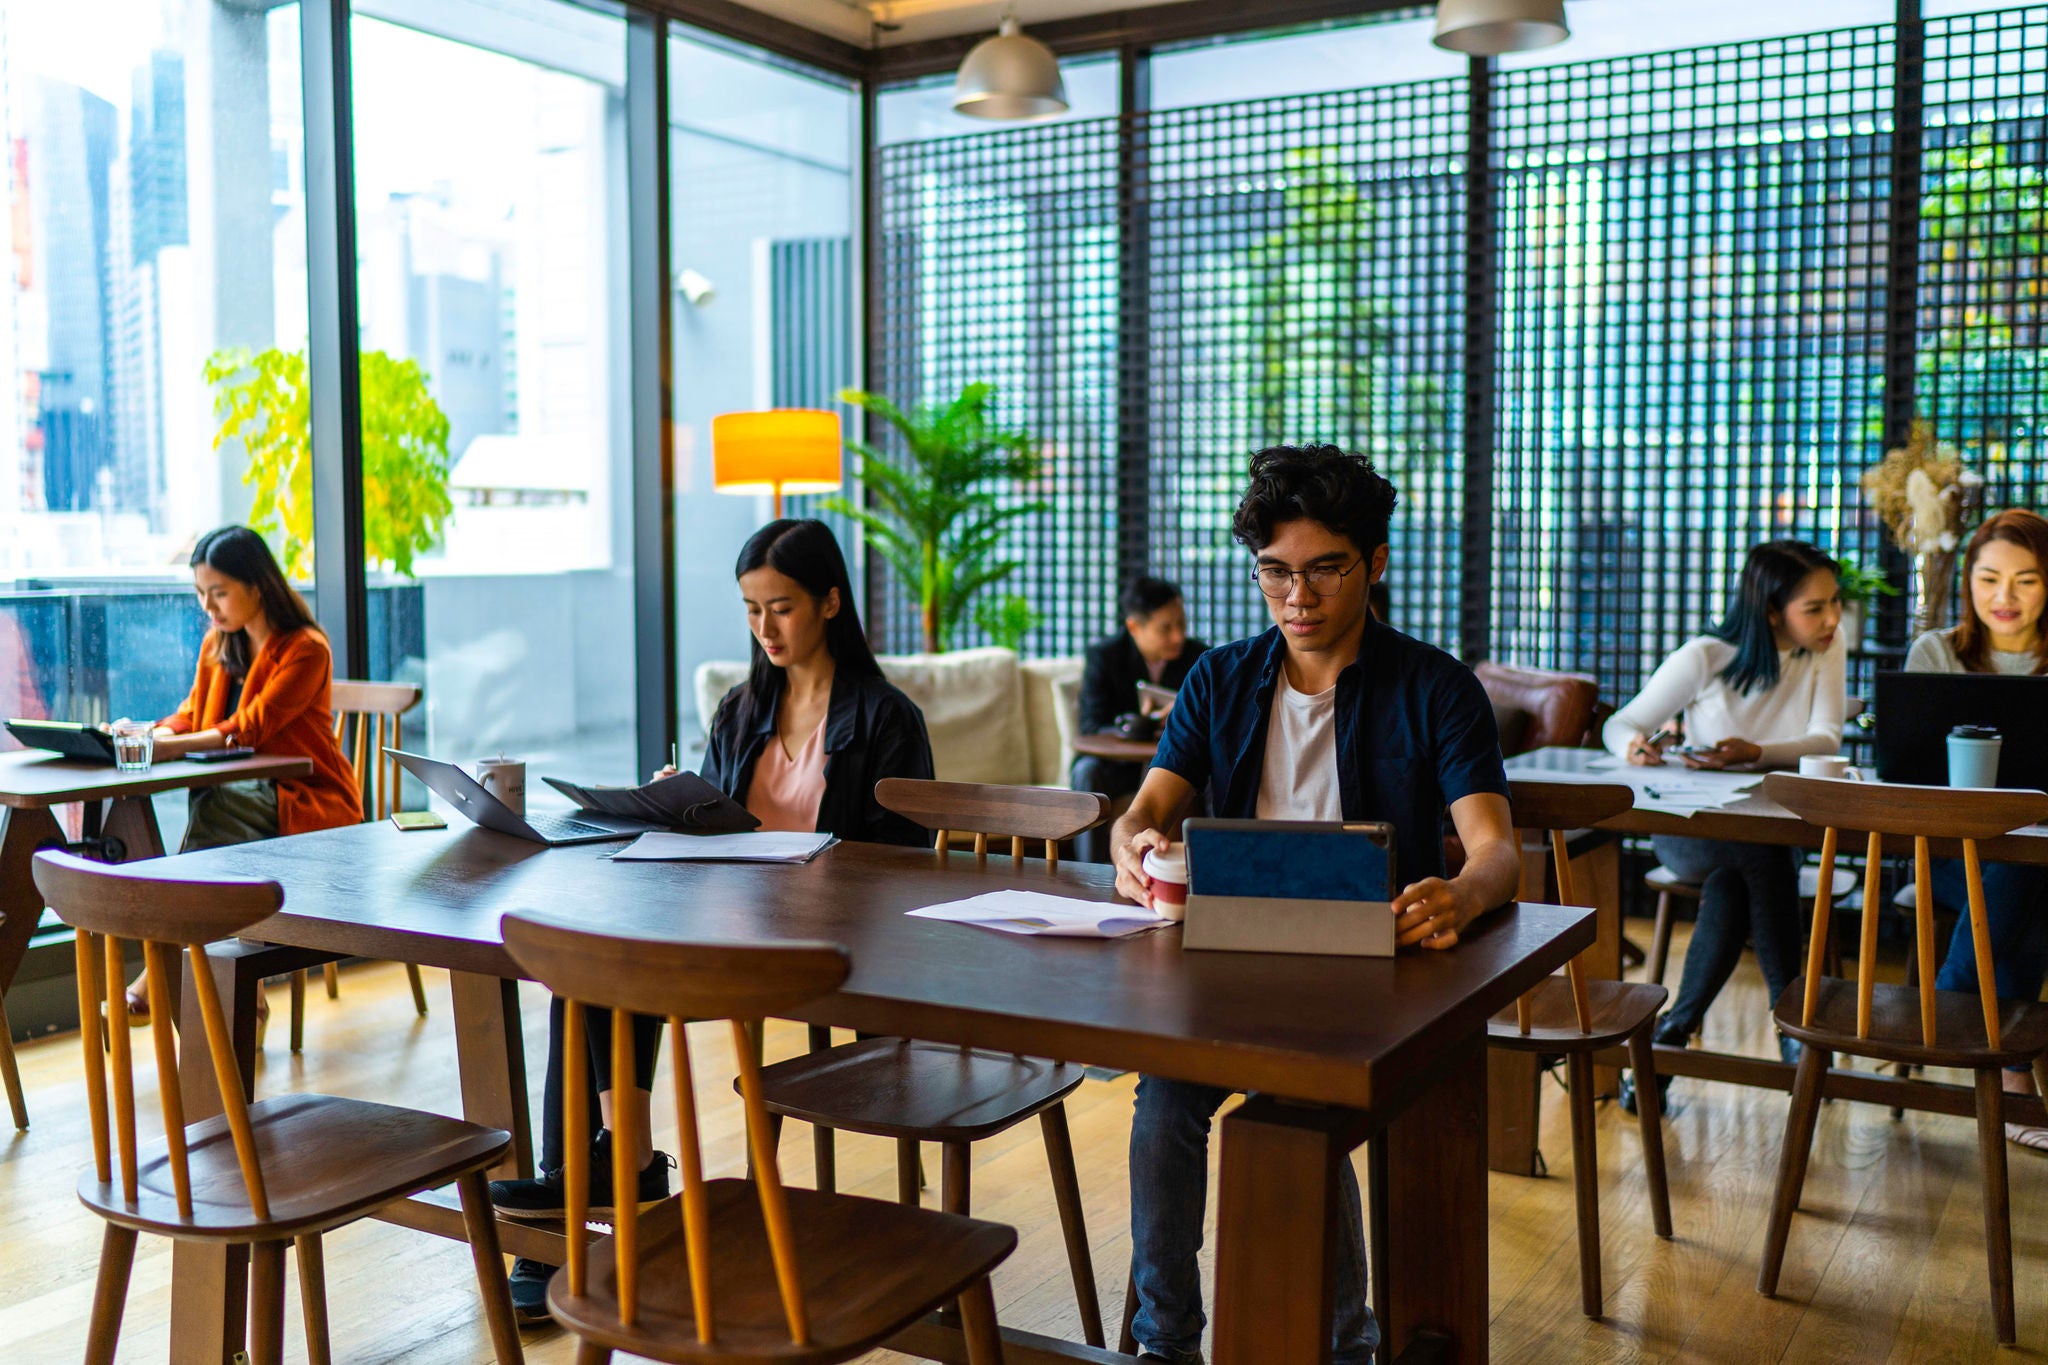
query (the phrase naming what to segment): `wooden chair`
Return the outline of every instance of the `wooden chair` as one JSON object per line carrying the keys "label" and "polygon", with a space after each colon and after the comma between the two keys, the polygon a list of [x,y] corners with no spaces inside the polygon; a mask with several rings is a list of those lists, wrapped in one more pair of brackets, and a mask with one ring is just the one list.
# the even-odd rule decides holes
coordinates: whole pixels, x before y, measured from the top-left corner
{"label": "wooden chair", "polygon": [[[484,1171],[505,1158],[511,1135],[462,1121],[361,1100],[291,1094],[252,1102],[244,1094],[214,975],[203,961],[207,943],[236,934],[279,910],[284,897],[277,883],[150,876],[151,863],[106,866],[54,851],[34,858],[35,885],[58,916],[76,929],[77,979],[95,1167],[78,1181],[80,1201],[107,1222],[86,1351],[87,1362],[113,1362],[138,1233],[245,1246],[251,1253],[250,1358],[260,1364],[281,1360],[284,1311],[284,1252],[296,1246],[309,1359],[329,1360],[321,1235],[398,1199],[456,1181],[498,1360],[522,1359]],[[121,1009],[124,939],[142,943],[164,1137],[147,1143],[139,1141],[129,1029],[112,1027],[105,1061],[94,1020],[101,1000]],[[187,1125],[183,1115],[171,994],[180,950],[192,953],[204,1033],[183,1043],[207,1048],[223,1100],[223,1114]]]}
{"label": "wooden chair", "polygon": [[[395,807],[403,770],[387,751],[403,748],[403,716],[421,700],[421,688],[413,684],[335,679],[330,687],[334,738],[348,756],[361,785],[365,822],[387,819]],[[301,969],[290,974],[290,1051],[302,1050],[307,970]],[[418,1016],[425,1017],[429,1009],[418,964],[406,962],[405,968]],[[338,999],[340,977],[337,963],[328,962],[323,971],[327,998]]]}
{"label": "wooden chair", "polygon": [[[1822,1084],[1834,1051],[1896,1063],[1972,1070],[1975,1076],[1975,1107],[1984,1180],[1984,1220],[1992,1304],[1999,1342],[2012,1345],[2016,1338],[2009,1205],[2000,1072],[2004,1067],[2029,1064],[2048,1093],[2048,1006],[1997,999],[1977,843],[2048,818],[2048,795],[2038,791],[1948,789],[1771,774],[1765,781],[1764,795],[1823,831],[1823,880],[1831,874],[1842,829],[1867,834],[1867,859],[1855,982],[1822,975],[1829,916],[1817,909],[1805,973],[1789,985],[1774,1009],[1779,1029],[1803,1043],[1781,1155],[1776,1195],[1758,1279],[1759,1292],[1774,1295],[1817,1121]],[[1939,946],[1935,937],[1929,844],[1932,837],[1962,840],[1978,989],[1974,994],[1936,990]],[[1883,835],[1914,840],[1917,987],[1877,984],[1875,974]]]}
{"label": "wooden chair", "polygon": [[[828,1030],[813,1029],[813,1052],[769,1067],[762,1074],[762,1099],[774,1119],[793,1118],[814,1125],[820,1190],[833,1187],[832,1129],[893,1138],[898,1144],[898,1199],[907,1206],[919,1203],[919,1143],[942,1144],[942,1208],[963,1215],[970,1209],[970,1146],[1036,1115],[1040,1121],[1085,1339],[1093,1347],[1105,1342],[1064,1101],[1084,1078],[1080,1066],[919,1041],[875,1037],[831,1047]],[[1026,839],[1043,842],[1049,872],[1057,863],[1057,842],[1100,823],[1107,813],[1107,799],[1098,793],[892,778],[877,783],[876,799],[886,808],[938,833],[938,857],[947,858],[951,832],[973,833],[977,859],[986,859],[991,837],[1009,837],[1014,866],[1023,866]]]}
{"label": "wooden chair", "polygon": [[[1581,1270],[1582,1310],[1587,1317],[1601,1316],[1603,1301],[1601,1274],[1593,1054],[1626,1042],[1634,1069],[1644,1168],[1649,1190],[1653,1224],[1658,1237],[1673,1236],[1661,1124],[1661,1103],[1650,1034],[1669,993],[1661,985],[1587,979],[1582,954],[1567,963],[1567,976],[1544,979],[1488,1024],[1490,1048],[1566,1056]],[[1631,808],[1634,793],[1626,786],[1514,780],[1510,798],[1516,828],[1548,832],[1561,905],[1578,904],[1565,832],[1591,826]]]}
{"label": "wooden chair", "polygon": [[[834,1362],[855,1358],[934,1309],[958,1299],[970,1365],[997,1365],[1002,1355],[988,1275],[1016,1246],[1014,1229],[955,1215],[833,1193],[784,1188],[751,1035],[764,1019],[836,990],[851,969],[846,950],[832,943],[706,944],[605,936],[558,922],[512,914],[502,921],[506,948],[525,970],[565,1000],[564,1095],[582,1096],[588,1062],[584,1009],[610,1008],[614,1074],[633,1074],[631,1013],[667,1018],[674,1036],[681,1195],[643,1214],[631,1200],[617,1208],[614,1237],[593,1245],[586,1229],[591,1145],[586,1107],[574,1098],[564,1106],[567,1264],[549,1285],[550,1313],[579,1338],[578,1365],[600,1365],[617,1350],[665,1361]],[[686,1019],[731,1021],[753,1179],[705,1180]],[[631,1188],[638,1120],[627,1105],[614,1118],[614,1180]]]}
{"label": "wooden chair", "polygon": [[13,1121],[17,1130],[26,1130],[29,1126],[24,1094],[11,1034],[11,1025],[6,1012],[4,993],[0,993],[0,1081],[4,1083]]}
{"label": "wooden chair", "polygon": [[[1697,904],[1703,889],[1701,883],[1688,881],[1659,863],[1646,874],[1644,886],[1657,894],[1652,941],[1645,978],[1649,983],[1662,985],[1666,971],[1675,900],[1683,899]],[[1809,903],[1819,894],[1820,883],[1819,868],[1803,865],[1798,872],[1798,896]],[[1852,870],[1840,869],[1830,876],[1830,907],[1855,889],[1856,879]]]}

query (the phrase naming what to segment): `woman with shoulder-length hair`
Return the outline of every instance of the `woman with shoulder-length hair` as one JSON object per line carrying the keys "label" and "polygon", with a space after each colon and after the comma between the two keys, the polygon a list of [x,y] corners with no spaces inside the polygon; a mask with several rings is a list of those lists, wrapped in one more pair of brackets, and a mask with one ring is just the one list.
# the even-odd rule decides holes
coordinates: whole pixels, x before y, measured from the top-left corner
{"label": "woman with shoulder-length hair", "polygon": [[[1845,707],[1845,648],[1838,631],[1842,612],[1836,561],[1804,541],[1782,540],[1754,546],[1746,559],[1734,601],[1719,626],[1686,642],[1661,665],[1639,694],[1610,718],[1602,735],[1608,749],[1633,764],[1662,765],[1682,714],[1687,746],[1679,754],[1691,769],[1795,767],[1801,755],[1834,753],[1840,746]],[[1655,1041],[1685,1047],[1740,959],[1745,940],[1753,941],[1772,1004],[1800,970],[1801,935],[1796,854],[1788,848],[1658,834],[1652,849],[1666,868],[1702,888],[1695,931],[1684,961],[1677,998],[1654,1032]],[[1781,1056],[1796,1057],[1797,1043],[1780,1038]],[[1624,1107],[1635,1107],[1632,1086],[1623,1091]]]}
{"label": "woman with shoulder-length hair", "polygon": [[[884,777],[931,778],[932,755],[922,714],[913,702],[884,678],[861,626],[843,554],[829,527],[816,520],[782,519],[767,524],[746,542],[734,567],[752,639],[749,678],[723,698],[712,719],[702,776],[749,810],[766,830],[820,832],[846,839],[912,846],[929,845],[931,833],[876,803],[874,787]],[[608,1217],[615,1206],[610,1149],[615,1104],[636,1106],[638,1191],[625,1193],[647,1208],[668,1196],[668,1157],[652,1150],[649,1114],[660,1020],[635,1016],[633,1085],[617,1090],[611,1073],[610,1019],[599,1010],[586,1015],[594,1156],[589,1197],[592,1217]],[[558,1219],[565,1207],[561,1121],[564,1006],[558,998],[551,1009],[540,1178],[491,1183],[498,1212],[514,1219]],[[515,1312],[523,1322],[546,1321],[546,1284],[553,1268],[524,1258],[513,1266],[511,1286]]]}
{"label": "woman with shoulder-length hair", "polygon": [[[2048,519],[2026,509],[2008,509],[1988,518],[1968,541],[1962,565],[1963,597],[1968,606],[1953,630],[1924,632],[1912,645],[1905,668],[1908,672],[1989,673],[2026,676],[2048,674],[2048,631],[2043,625],[2044,605],[2048,605]],[[1986,862],[1981,872],[1998,998],[2037,1001],[2048,973],[2048,867]],[[1977,989],[1973,937],[1967,911],[1966,871],[1958,859],[1936,859],[1932,868],[1935,901],[1957,915],[1956,926],[1936,983],[1938,989],[1973,992]],[[2048,1151],[2048,1129],[2006,1124],[2007,1138],[2029,1148]],[[2011,1093],[2034,1093],[2032,1075],[2025,1067],[2004,1072],[2004,1088]]]}

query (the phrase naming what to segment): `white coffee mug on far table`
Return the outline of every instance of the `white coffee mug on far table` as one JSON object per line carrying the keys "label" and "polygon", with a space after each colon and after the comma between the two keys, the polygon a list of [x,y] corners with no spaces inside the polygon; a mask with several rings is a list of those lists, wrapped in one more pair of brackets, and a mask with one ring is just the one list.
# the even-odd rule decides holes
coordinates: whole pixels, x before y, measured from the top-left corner
{"label": "white coffee mug on far table", "polygon": [[1799,761],[1799,772],[1801,776],[1839,779],[1855,777],[1855,771],[1848,756],[1837,754],[1825,755],[1802,755]]}
{"label": "white coffee mug on far table", "polygon": [[517,815],[523,818],[526,806],[526,774],[524,761],[498,758],[478,761],[476,765],[476,779],[483,788]]}

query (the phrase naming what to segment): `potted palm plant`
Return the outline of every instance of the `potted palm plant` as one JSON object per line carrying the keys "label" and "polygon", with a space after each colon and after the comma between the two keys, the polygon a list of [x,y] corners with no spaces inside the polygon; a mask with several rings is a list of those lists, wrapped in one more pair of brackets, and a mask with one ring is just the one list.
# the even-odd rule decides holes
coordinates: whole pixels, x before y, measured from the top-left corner
{"label": "potted palm plant", "polygon": [[[977,595],[1007,580],[1022,563],[1003,554],[1005,538],[1015,523],[1046,510],[1045,502],[1016,499],[1016,486],[1039,477],[1044,463],[1035,438],[1023,431],[1004,427],[992,418],[993,385],[970,384],[948,403],[917,403],[907,410],[882,395],[849,389],[840,398],[884,420],[897,436],[903,454],[896,458],[864,440],[847,443],[860,460],[859,478],[866,495],[864,506],[842,497],[830,499],[825,506],[858,522],[866,539],[919,602],[924,652],[941,653]],[[1012,644],[1034,620],[1027,601],[1014,595],[986,604],[983,626]]]}

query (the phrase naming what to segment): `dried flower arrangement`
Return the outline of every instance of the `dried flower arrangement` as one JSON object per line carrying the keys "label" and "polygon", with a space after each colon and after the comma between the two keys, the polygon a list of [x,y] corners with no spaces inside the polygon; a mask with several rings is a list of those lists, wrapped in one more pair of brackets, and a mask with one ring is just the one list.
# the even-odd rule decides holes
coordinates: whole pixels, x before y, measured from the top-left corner
{"label": "dried flower arrangement", "polygon": [[1955,449],[1937,444],[1927,422],[1914,422],[1906,446],[1889,451],[1881,463],[1862,474],[1861,487],[1898,547],[1911,554],[1952,552],[1959,546],[1964,522],[1981,497],[1983,478],[1965,467]]}

